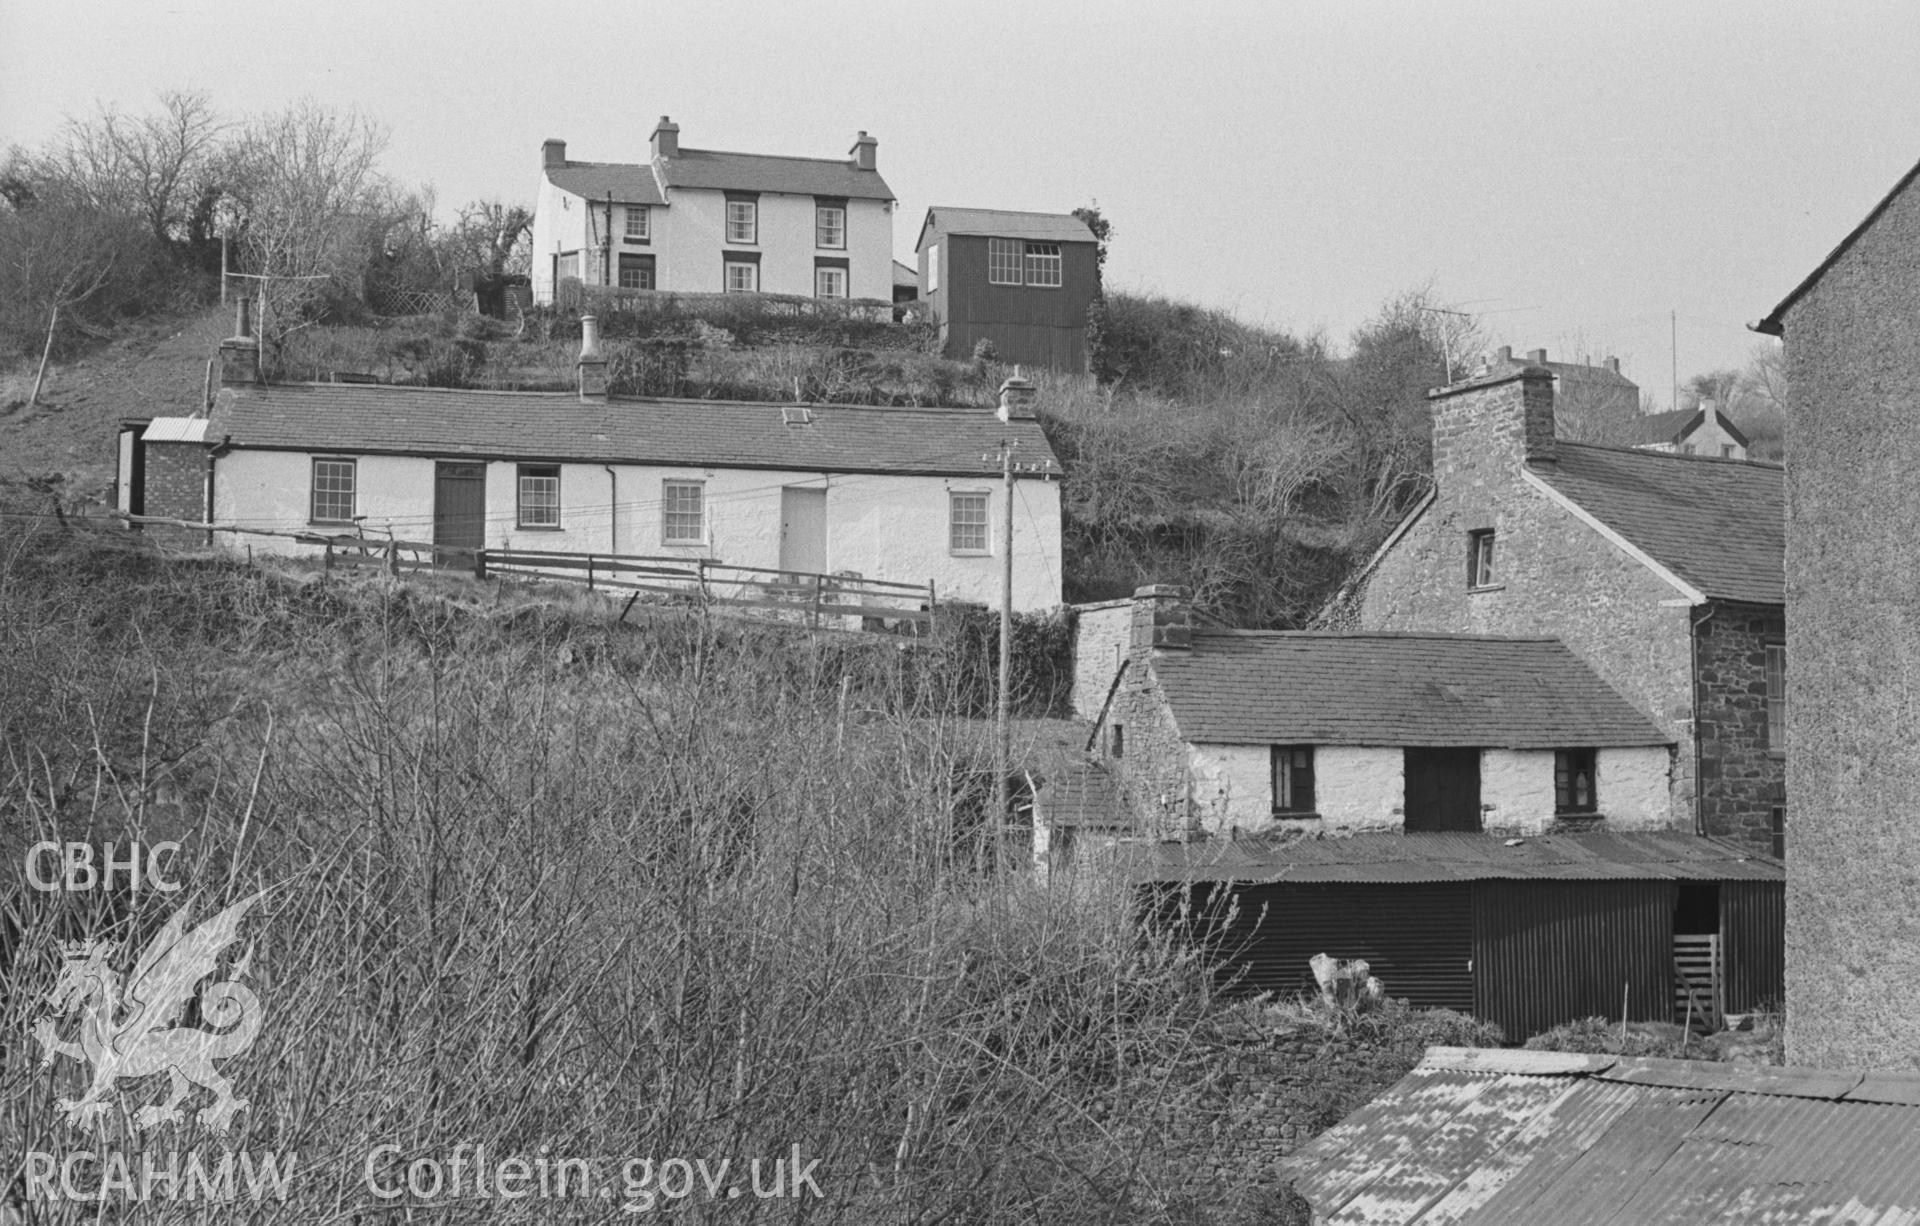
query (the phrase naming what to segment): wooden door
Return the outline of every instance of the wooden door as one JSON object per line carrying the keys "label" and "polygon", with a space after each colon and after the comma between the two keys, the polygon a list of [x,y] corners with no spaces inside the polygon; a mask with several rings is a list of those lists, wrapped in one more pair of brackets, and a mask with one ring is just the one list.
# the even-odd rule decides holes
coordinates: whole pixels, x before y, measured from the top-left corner
{"label": "wooden door", "polygon": [[476,563],[475,552],[485,546],[485,464],[440,462],[435,466],[434,537],[436,565],[471,569]]}
{"label": "wooden door", "polygon": [[818,488],[783,487],[781,500],[782,522],[779,567],[783,572],[825,573],[827,565],[826,530],[826,490]]}
{"label": "wooden door", "polygon": [[1405,831],[1410,832],[1479,832],[1482,828],[1480,801],[1480,750],[1472,748],[1407,748],[1405,753]]}

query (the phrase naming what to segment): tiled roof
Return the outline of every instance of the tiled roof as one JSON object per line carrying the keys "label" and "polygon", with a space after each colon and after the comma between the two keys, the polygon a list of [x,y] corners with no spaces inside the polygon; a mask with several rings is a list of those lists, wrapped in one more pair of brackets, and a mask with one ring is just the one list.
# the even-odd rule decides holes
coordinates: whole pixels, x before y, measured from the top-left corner
{"label": "tiled roof", "polygon": [[1022,462],[1044,460],[1055,476],[1061,470],[1037,422],[1027,419],[1003,424],[991,410],[810,406],[811,424],[788,424],[779,404],[721,401],[619,399],[587,404],[571,393],[510,393],[349,384],[280,384],[220,390],[209,437],[229,437],[233,446],[263,449],[774,469],[810,471],[977,476],[998,475],[998,461],[991,458],[1002,438],[1015,439]]}
{"label": "tiled roof", "polygon": [[1557,464],[1535,467],[1534,473],[1708,598],[1765,604],[1784,604],[1785,499],[1783,470],[1778,465],[1688,456],[1560,441],[1557,445]]}
{"label": "tiled roof", "polygon": [[1699,410],[1682,410],[1642,415],[1633,419],[1625,432],[1630,443],[1637,444],[1660,443],[1674,443],[1702,418]]}
{"label": "tiled roof", "polygon": [[1279,1172],[1311,1205],[1314,1220],[1400,1226],[1443,1222],[1495,1226],[1577,1222],[1594,1226],[1690,1226],[1695,1223],[1911,1223],[1920,1219],[1920,1076],[1905,1072],[1785,1068],[1537,1051],[1432,1047],[1408,1076],[1279,1163]]}
{"label": "tiled roof", "polygon": [[1591,880],[1784,880],[1784,864],[1730,842],[1679,832],[1635,832],[1545,835],[1513,840],[1473,833],[1374,833],[1322,838],[1246,838],[1230,841],[1158,844],[1137,849],[1129,868],[1135,882],[1372,883],[1433,882],[1503,879]]}
{"label": "tiled roof", "polygon": [[946,234],[982,235],[1052,242],[1095,242],[1094,236],[1083,221],[1070,214],[1060,214],[937,206],[928,210],[916,249],[924,246],[927,230],[935,226]]}
{"label": "tiled roof", "polygon": [[1151,666],[1162,686],[1183,740],[1207,743],[1538,748],[1662,745],[1672,740],[1599,678],[1564,645],[1552,639],[1508,639],[1432,634],[1194,631],[1191,650],[1155,653]]}
{"label": "tiled roof", "polygon": [[547,169],[547,177],[557,187],[590,200],[605,200],[610,192],[615,203],[659,205],[665,203],[651,167],[643,164],[594,163],[571,161],[564,166]]}
{"label": "tiled roof", "polygon": [[772,192],[885,200],[895,197],[877,171],[861,171],[848,159],[824,159],[738,153],[681,148],[676,156],[660,161],[661,173],[669,187]]}
{"label": "tiled roof", "polygon": [[1043,783],[1039,791],[1040,812],[1048,823],[1058,826],[1095,827],[1113,829],[1133,829],[1137,824],[1122,800],[1117,782],[1104,764],[1097,762],[1083,762],[1074,764]]}

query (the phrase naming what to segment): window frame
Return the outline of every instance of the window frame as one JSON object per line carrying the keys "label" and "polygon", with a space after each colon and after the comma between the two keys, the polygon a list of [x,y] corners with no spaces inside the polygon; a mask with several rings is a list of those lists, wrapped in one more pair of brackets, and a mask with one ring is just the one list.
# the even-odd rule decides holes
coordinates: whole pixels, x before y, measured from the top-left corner
{"label": "window frame", "polygon": [[1778,640],[1770,640],[1764,644],[1765,726],[1765,747],[1770,757],[1784,757],[1786,751],[1789,713],[1789,694],[1787,676],[1786,642]]}
{"label": "window frame", "polygon": [[1114,759],[1125,758],[1125,726],[1118,722],[1109,724],[1109,733],[1108,742],[1109,756]]}
{"label": "window frame", "polygon": [[1469,591],[1492,590],[1501,586],[1498,581],[1497,558],[1497,531],[1492,528],[1470,530],[1468,534],[1467,585]]}
{"label": "window frame", "polygon": [[[705,546],[707,542],[707,519],[705,513],[704,480],[687,478],[662,478],[660,537],[663,546]],[[692,512],[675,505],[676,494],[683,496],[689,492],[693,493],[695,504]],[[675,534],[676,517],[681,517],[682,526],[690,514],[695,525],[692,533]]]}
{"label": "window frame", "polygon": [[988,237],[987,279],[989,284],[1015,286],[1023,284],[1024,258],[1024,246],[1021,240]]}
{"label": "window frame", "polygon": [[[352,525],[357,517],[358,484],[357,479],[357,458],[349,457],[315,455],[310,461],[309,523],[317,525]],[[338,517],[321,516],[322,478],[321,465],[343,466],[348,484],[344,491],[346,499],[346,515]],[[323,492],[330,496],[338,496],[342,491],[336,487]]]}
{"label": "window frame", "polygon": [[[815,243],[816,248],[830,250],[846,250],[848,246],[848,208],[845,200],[816,200]],[[837,234],[837,242],[829,235],[828,214],[837,214],[837,222],[832,227],[833,233]]]}
{"label": "window frame", "polygon": [[[730,257],[723,259],[723,293],[759,293],[758,261],[734,258]],[[734,272],[741,269],[748,270],[748,277],[750,284],[739,288],[734,285]]]}
{"label": "window frame", "polygon": [[[658,286],[657,267],[655,256],[650,253],[620,253],[618,261],[616,279],[616,288],[634,290],[656,290]],[[646,274],[645,279],[650,283],[645,285],[628,285],[626,280],[629,269]]]}
{"label": "window frame", "polygon": [[[849,280],[848,269],[839,265],[821,264],[815,266],[815,279],[814,294],[816,298],[845,300],[850,297],[848,286]],[[823,287],[823,277],[837,277],[839,285],[837,293],[827,292]]]}
{"label": "window frame", "polygon": [[[563,531],[562,504],[561,466],[557,464],[517,464],[516,469],[516,527],[521,530],[546,531]],[[529,518],[528,482],[548,480],[552,481],[551,522],[537,521]]]}
{"label": "window frame", "polygon": [[1271,814],[1275,817],[1297,818],[1317,816],[1317,807],[1314,746],[1310,744],[1270,745]]}
{"label": "window frame", "polygon": [[[758,228],[757,197],[730,196],[725,201],[723,233],[728,244],[758,245]],[[736,208],[745,211],[736,216]]]}
{"label": "window frame", "polygon": [[[949,552],[951,556],[991,556],[993,516],[991,490],[949,490]],[[961,518],[960,513],[963,499],[968,506],[978,505],[981,517],[978,522]],[[960,531],[967,528],[969,542],[973,537],[973,529],[978,528],[980,544],[961,544]]]}
{"label": "window frame", "polygon": [[1720,445],[1720,458],[1726,458],[1730,459],[1734,458],[1735,449],[1735,445],[1730,443],[1724,443]]}
{"label": "window frame", "polygon": [[[1554,812],[1556,816],[1591,816],[1600,814],[1598,799],[1598,749],[1594,747],[1577,747],[1554,750]],[[1588,782],[1588,796],[1585,804],[1579,803],[1574,794],[1574,782],[1582,765],[1586,767]]]}
{"label": "window frame", "polygon": [[624,241],[646,243],[651,240],[650,205],[623,205],[623,222],[622,237]]}
{"label": "window frame", "polygon": [[[1025,242],[1023,246],[1022,271],[1025,285],[1037,288],[1062,288],[1064,283],[1064,266],[1060,243]],[[1051,279],[1046,279],[1036,274],[1050,270]]]}

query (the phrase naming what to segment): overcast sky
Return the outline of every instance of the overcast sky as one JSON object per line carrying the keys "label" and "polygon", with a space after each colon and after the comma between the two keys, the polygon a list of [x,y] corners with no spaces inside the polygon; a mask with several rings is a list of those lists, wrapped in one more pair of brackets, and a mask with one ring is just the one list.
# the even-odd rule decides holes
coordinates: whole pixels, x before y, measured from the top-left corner
{"label": "overcast sky", "polygon": [[235,114],[276,108],[303,95],[368,112],[392,128],[386,171],[406,183],[432,183],[446,207],[483,195],[532,204],[541,139],[563,138],[575,159],[642,161],[653,121],[671,113],[687,147],[838,157],[862,128],[879,138],[879,168],[899,197],[895,254],[908,259],[926,207],[944,204],[1064,211],[1095,199],[1115,227],[1108,282],[1226,308],[1251,321],[1342,338],[1393,294],[1420,287],[1483,314],[1495,345],[1621,355],[1626,373],[1664,404],[1670,383],[1669,312],[1677,313],[1679,375],[1741,362],[1759,339],[1745,331],[1805,275],[1920,156],[1920,5],[1905,1],[1573,2],[1062,3],[881,0],[503,2],[387,0],[0,0],[0,143],[36,145],[101,101],[139,110],[165,87],[203,88]]}

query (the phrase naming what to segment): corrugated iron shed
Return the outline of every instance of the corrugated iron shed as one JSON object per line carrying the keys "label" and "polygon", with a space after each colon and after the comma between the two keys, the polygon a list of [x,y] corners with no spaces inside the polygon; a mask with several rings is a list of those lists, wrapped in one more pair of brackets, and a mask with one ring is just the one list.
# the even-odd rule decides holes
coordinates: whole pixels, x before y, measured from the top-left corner
{"label": "corrugated iron shed", "polygon": [[1434,1048],[1406,1078],[1281,1164],[1322,1222],[1406,1226],[1533,1226],[1538,1223],[1642,1226],[1832,1222],[1890,1226],[1920,1222],[1920,1078],[1905,1074],[1762,1068],[1535,1052]]}
{"label": "corrugated iron shed", "polygon": [[1165,843],[1140,848],[1131,867],[1135,883],[1426,882],[1508,879],[1571,880],[1784,880],[1784,865],[1729,841],[1675,832],[1546,835],[1513,840],[1472,833],[1360,834],[1343,837]]}

